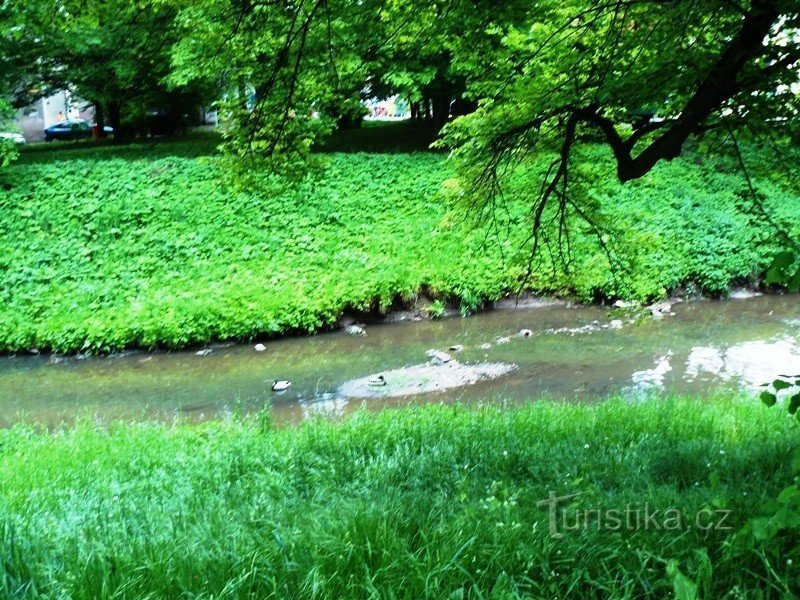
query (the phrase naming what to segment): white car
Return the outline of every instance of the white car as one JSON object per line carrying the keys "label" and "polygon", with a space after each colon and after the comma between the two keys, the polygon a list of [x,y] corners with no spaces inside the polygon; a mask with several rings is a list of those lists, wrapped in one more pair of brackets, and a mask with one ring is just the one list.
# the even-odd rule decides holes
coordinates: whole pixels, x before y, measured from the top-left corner
{"label": "white car", "polygon": [[0,132],[0,139],[7,139],[12,141],[18,144],[25,144],[26,142],[25,138],[21,133],[9,132]]}

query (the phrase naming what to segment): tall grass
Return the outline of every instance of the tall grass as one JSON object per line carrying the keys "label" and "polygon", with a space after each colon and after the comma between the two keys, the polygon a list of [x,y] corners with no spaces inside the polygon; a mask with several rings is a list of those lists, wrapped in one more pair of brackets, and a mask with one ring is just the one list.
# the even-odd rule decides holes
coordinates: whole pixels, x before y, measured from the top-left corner
{"label": "tall grass", "polygon": [[[538,403],[515,409],[432,406],[359,414],[342,422],[319,421],[291,429],[271,430],[267,414],[254,420],[231,420],[197,426],[135,423],[102,427],[87,421],[65,430],[45,431],[22,423],[0,434],[0,595],[11,598],[246,598],[315,598],[663,597],[673,592],[676,576],[692,579],[707,598],[775,591],[774,586],[797,577],[797,566],[765,564],[759,551],[734,551],[733,533],[790,479],[789,458],[797,443],[797,431],[783,415],[748,402],[726,399],[702,401],[675,398],[634,403],[616,399],[596,406]],[[536,505],[551,492],[580,495],[567,508],[623,509],[627,504],[679,509],[688,516],[704,508],[730,510],[729,530],[664,530],[606,531],[592,527],[553,538],[548,531],[548,512]]]}

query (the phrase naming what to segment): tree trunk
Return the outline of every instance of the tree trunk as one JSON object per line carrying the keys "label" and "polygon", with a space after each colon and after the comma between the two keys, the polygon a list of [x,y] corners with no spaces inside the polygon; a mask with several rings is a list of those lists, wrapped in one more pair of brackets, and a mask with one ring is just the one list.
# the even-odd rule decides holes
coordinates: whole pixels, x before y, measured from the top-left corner
{"label": "tree trunk", "polygon": [[464,99],[463,97],[457,96],[453,105],[452,114],[454,117],[467,115],[476,111],[478,107],[477,101]]}
{"label": "tree trunk", "polygon": [[437,132],[443,128],[449,117],[451,97],[447,94],[440,92],[436,92],[431,99],[431,104],[432,122],[434,127]]}
{"label": "tree trunk", "polygon": [[112,100],[108,105],[109,118],[111,126],[113,129],[113,137],[114,143],[121,143],[124,139],[124,134],[121,122],[121,110],[120,101]]}
{"label": "tree trunk", "polygon": [[105,127],[105,117],[103,109],[102,103],[98,101],[94,101],[95,117],[95,123],[98,128],[98,137],[103,138],[107,137],[104,127]]}
{"label": "tree trunk", "polygon": [[[747,64],[764,55],[766,47],[763,42],[776,23],[780,22],[781,14],[777,3],[760,0],[753,2],[750,10],[744,16],[740,30],[731,40],[684,106],[678,117],[672,120],[649,124],[639,128],[625,140],[622,139],[611,119],[601,114],[597,105],[574,111],[573,115],[600,128],[616,157],[618,180],[623,183],[640,178],[646,174],[661,160],[671,160],[679,156],[687,139],[702,126],[706,119],[739,93],[749,91],[742,84],[739,75]],[[637,156],[633,156],[634,146],[643,135],[652,130],[664,131],[646,146]]]}

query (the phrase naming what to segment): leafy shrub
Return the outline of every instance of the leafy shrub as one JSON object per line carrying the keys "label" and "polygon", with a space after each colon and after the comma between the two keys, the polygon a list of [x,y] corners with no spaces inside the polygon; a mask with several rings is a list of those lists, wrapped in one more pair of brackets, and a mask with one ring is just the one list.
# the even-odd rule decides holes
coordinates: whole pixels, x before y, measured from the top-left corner
{"label": "leafy shrub", "polygon": [[[452,175],[444,156],[432,153],[319,155],[326,166],[293,183],[259,176],[260,188],[230,190],[213,149],[217,138],[207,137],[171,144],[142,143],[125,147],[76,145],[62,150],[28,148],[6,171],[7,190],[0,188],[0,350],[11,351],[34,347],[64,351],[106,351],[127,347],[178,347],[215,340],[246,340],[255,337],[330,328],[345,309],[388,308],[396,298],[410,298],[424,286],[442,300],[458,300],[465,314],[518,289],[528,268],[529,194],[536,185],[531,174],[519,176],[498,218],[472,226],[460,205],[447,203],[441,190]],[[680,160],[659,166],[647,179],[623,187],[613,181],[605,154],[589,149],[585,176],[611,234],[618,268],[613,271],[592,230],[573,222],[571,259],[567,269],[556,254],[540,254],[526,285],[532,291],[576,295],[585,301],[605,297],[655,298],[686,281],[695,281],[706,291],[723,294],[729,282],[765,272],[781,245],[763,239],[767,224],[754,224],[735,210],[740,179],[711,162],[702,167]],[[766,181],[769,202],[796,219],[800,207],[792,195]]]}

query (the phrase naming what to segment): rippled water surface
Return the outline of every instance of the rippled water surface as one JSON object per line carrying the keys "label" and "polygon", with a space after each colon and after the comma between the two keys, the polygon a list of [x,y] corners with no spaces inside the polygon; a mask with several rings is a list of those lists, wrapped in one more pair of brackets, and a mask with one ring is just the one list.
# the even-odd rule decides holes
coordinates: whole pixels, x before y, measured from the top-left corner
{"label": "rippled water surface", "polygon": [[[754,387],[782,373],[800,374],[800,295],[786,295],[722,301],[703,301],[673,305],[674,316],[628,322],[626,318],[599,307],[568,307],[563,305],[488,312],[473,317],[367,326],[367,337],[353,337],[344,332],[266,342],[264,352],[256,352],[252,345],[216,347],[204,357],[193,352],[135,353],[116,357],[84,359],[23,356],[0,358],[0,424],[22,419],[53,424],[80,415],[104,418],[205,419],[236,412],[255,412],[270,406],[276,421],[296,421],[313,414],[341,414],[365,404],[375,408],[412,402],[493,401],[521,402],[543,394],[566,399],[601,398],[614,393],[634,395],[659,391],[706,393],[720,386]],[[506,364],[516,367],[505,374],[452,389],[428,391],[414,395],[386,394],[376,387],[376,399],[344,396],[352,380],[421,365],[429,362],[428,349],[446,350],[453,345],[464,346],[460,352],[450,352],[459,365]],[[274,379],[291,379],[294,385],[286,392],[278,395],[269,388]],[[533,330],[529,338],[515,335],[522,329]]]}

